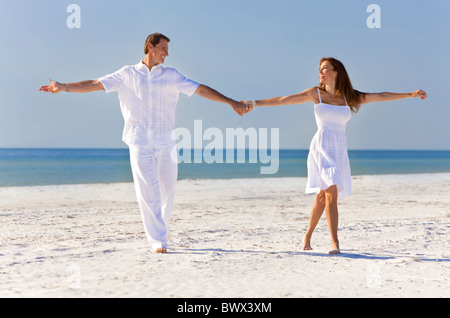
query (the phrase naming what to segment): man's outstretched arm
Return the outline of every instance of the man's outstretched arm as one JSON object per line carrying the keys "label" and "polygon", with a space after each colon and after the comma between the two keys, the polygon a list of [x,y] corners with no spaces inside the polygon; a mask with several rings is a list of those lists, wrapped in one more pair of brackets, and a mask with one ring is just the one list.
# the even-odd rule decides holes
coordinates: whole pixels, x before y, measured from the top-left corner
{"label": "man's outstretched arm", "polygon": [[49,92],[53,94],[63,91],[77,93],[84,93],[102,90],[104,90],[103,84],[98,80],[90,80],[73,83],[69,83],[63,84],[49,79],[50,83],[49,85],[43,86],[38,90],[40,91]]}
{"label": "man's outstretched arm", "polygon": [[200,85],[195,92],[198,95],[207,99],[215,101],[229,104],[234,110],[237,113],[242,117],[243,114],[246,108],[246,104],[242,102],[238,102],[234,100],[223,95],[217,91],[205,85]]}

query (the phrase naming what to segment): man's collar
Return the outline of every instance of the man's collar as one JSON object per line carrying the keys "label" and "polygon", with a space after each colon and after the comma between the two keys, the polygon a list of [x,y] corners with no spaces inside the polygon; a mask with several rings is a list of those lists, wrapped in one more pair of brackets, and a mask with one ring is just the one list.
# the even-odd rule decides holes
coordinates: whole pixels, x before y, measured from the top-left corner
{"label": "man's collar", "polygon": [[[148,66],[144,64],[142,60],[141,59],[137,65],[136,63],[136,68],[139,70],[147,69],[148,72],[149,70]],[[161,65],[159,64],[154,66],[153,65],[151,72],[149,73],[160,72],[161,70]]]}
{"label": "man's collar", "polygon": [[135,67],[140,70],[144,68],[148,68],[147,67],[143,62],[144,61],[140,60],[139,63],[136,64]]}

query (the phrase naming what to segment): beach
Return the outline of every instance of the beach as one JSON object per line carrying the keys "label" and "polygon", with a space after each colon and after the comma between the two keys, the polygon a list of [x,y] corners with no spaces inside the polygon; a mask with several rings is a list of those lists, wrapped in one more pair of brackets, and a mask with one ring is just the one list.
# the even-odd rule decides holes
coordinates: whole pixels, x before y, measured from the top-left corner
{"label": "beach", "polygon": [[273,297],[277,298],[314,297],[450,297],[450,173],[377,175],[361,175],[352,177],[353,196],[339,200],[339,235],[341,255],[329,255],[330,238],[324,214],[312,237],[312,251],[302,251],[302,239],[306,230],[314,195],[305,195],[306,177],[280,178],[217,179],[179,180],[172,215],[167,255],[152,253],[145,235],[132,183],[116,183],[7,187],[0,187],[0,297],[7,297],[237,297]]}

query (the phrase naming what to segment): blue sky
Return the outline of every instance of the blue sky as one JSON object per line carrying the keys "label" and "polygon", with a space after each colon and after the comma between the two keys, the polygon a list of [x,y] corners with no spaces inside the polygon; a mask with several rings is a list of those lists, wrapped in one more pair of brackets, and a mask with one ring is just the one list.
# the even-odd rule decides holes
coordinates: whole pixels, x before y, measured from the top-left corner
{"label": "blue sky", "polygon": [[[413,99],[364,105],[348,124],[347,135],[349,149],[450,149],[450,107],[447,97],[449,91],[450,57],[450,2],[446,0],[420,1],[382,1],[328,0],[318,1],[216,0],[114,1],[96,0],[0,1],[0,35],[2,42],[0,53],[0,147],[126,148],[121,139],[123,123],[116,93],[97,92],[86,94],[45,94],[37,90],[50,78],[63,82],[72,82],[97,78],[142,59],[145,38],[149,33],[160,32],[171,38],[169,56],[164,63],[198,82],[208,85],[235,99],[260,99],[296,93],[318,84],[318,62],[324,55],[340,59],[345,65],[355,88],[366,92],[409,92],[420,88],[427,91],[429,98],[424,101]],[[181,95],[177,109],[176,126],[192,129],[194,120],[201,119],[203,128],[216,127],[224,130],[229,127],[280,128],[280,148],[307,148],[316,130],[312,103],[258,109],[241,119],[226,105],[209,101],[195,95],[189,98]],[[68,29],[66,7],[73,2],[81,7],[81,29]],[[366,7],[372,3],[378,4],[381,9],[381,29],[368,29]]]}

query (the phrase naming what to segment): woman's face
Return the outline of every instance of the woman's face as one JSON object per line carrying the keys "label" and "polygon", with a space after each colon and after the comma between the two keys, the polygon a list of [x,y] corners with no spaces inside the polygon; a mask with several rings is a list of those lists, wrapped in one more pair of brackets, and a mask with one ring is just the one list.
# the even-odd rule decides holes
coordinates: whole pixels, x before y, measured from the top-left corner
{"label": "woman's face", "polygon": [[333,65],[328,61],[324,61],[320,66],[319,73],[320,83],[322,83],[326,85],[334,84],[338,73],[334,69]]}

